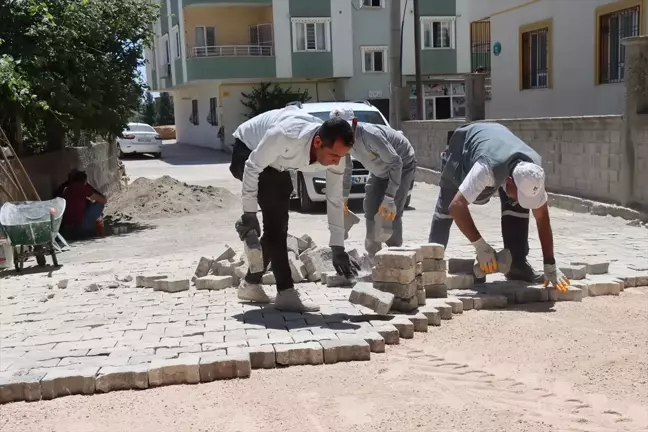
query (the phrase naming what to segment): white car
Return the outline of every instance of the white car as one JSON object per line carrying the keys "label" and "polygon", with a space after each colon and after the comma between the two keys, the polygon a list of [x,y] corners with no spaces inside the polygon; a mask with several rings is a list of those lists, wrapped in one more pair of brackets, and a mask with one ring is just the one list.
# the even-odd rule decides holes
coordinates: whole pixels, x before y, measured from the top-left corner
{"label": "white car", "polygon": [[123,132],[121,137],[117,139],[120,158],[128,154],[150,154],[157,158],[161,157],[163,143],[161,138],[152,126],[142,123],[128,123],[127,127]]}
{"label": "white car", "polygon": [[[351,108],[358,119],[362,122],[389,126],[388,121],[378,109],[367,101],[357,101],[353,102],[335,102],[307,103],[293,102],[289,104],[295,106],[324,121],[329,119],[330,113],[335,107],[342,106]],[[291,171],[294,188],[293,199],[298,200],[301,211],[311,211],[317,203],[325,202],[326,172],[306,173],[298,171]],[[352,158],[353,165],[352,178],[352,183],[349,200],[363,199],[365,195],[365,185],[369,176],[369,172],[359,161]],[[406,205],[407,208],[410,202],[412,183]]]}

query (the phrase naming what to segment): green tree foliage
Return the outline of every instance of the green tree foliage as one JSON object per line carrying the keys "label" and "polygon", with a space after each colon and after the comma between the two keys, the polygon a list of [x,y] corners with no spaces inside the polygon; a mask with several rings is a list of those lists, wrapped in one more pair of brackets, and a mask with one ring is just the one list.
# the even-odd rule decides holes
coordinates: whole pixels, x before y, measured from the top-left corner
{"label": "green tree foliage", "polygon": [[149,125],[155,125],[157,115],[156,104],[151,92],[146,92],[144,101],[142,105],[141,110],[140,121]]}
{"label": "green tree foliage", "polygon": [[254,87],[250,93],[241,93],[242,98],[241,102],[249,111],[247,115],[249,119],[260,114],[271,110],[285,107],[290,102],[298,101],[304,103],[311,99],[307,90],[303,91],[293,91],[292,87],[285,88],[275,83],[262,83]]}
{"label": "green tree foliage", "polygon": [[19,153],[23,153],[22,141],[29,145],[31,140],[44,142],[49,150],[64,148],[67,138],[79,137],[80,131],[106,136],[116,135],[120,133],[134,110],[138,109],[145,87],[136,69],[143,64],[143,47],[152,42],[153,34],[151,28],[159,13],[159,7],[148,0],[5,0],[0,2],[0,53],[0,123],[10,134],[10,139]]}
{"label": "green tree foliage", "polygon": [[170,95],[166,92],[162,92],[157,100],[157,125],[165,126],[168,125],[175,125],[174,108],[173,101]]}

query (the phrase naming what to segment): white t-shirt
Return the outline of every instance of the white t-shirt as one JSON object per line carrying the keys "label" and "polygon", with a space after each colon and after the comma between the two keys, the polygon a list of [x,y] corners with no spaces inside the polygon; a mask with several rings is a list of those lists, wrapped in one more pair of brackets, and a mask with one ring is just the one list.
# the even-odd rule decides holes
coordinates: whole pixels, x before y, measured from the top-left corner
{"label": "white t-shirt", "polygon": [[481,162],[476,162],[471,169],[459,187],[459,190],[469,203],[474,203],[478,197],[486,188],[495,186],[494,173],[487,165]]}

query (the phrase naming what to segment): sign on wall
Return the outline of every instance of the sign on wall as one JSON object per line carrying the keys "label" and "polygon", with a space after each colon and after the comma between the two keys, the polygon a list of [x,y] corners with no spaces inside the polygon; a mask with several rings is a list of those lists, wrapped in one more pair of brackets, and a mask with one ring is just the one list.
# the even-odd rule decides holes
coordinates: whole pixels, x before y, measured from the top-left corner
{"label": "sign on wall", "polygon": [[499,56],[501,54],[502,48],[501,43],[498,41],[493,44],[493,53],[495,56]]}

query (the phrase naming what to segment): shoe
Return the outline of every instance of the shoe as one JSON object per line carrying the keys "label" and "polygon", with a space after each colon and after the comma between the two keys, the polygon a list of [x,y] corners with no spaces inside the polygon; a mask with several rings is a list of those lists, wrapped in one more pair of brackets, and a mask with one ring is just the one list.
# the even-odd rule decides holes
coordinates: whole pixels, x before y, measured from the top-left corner
{"label": "shoe", "polygon": [[275,309],[286,312],[295,312],[299,313],[310,312],[319,312],[320,307],[308,302],[303,302],[298,291],[293,288],[278,292],[275,302]]}
{"label": "shoe", "polygon": [[256,284],[249,283],[244,280],[242,280],[238,288],[237,295],[238,299],[246,301],[258,303],[262,303],[266,304],[271,302],[270,296],[268,296],[260,285]]}
{"label": "shoe", "polygon": [[543,279],[543,275],[536,272],[527,261],[520,265],[513,264],[509,272],[505,276],[507,280],[520,281],[531,283],[541,283]]}

